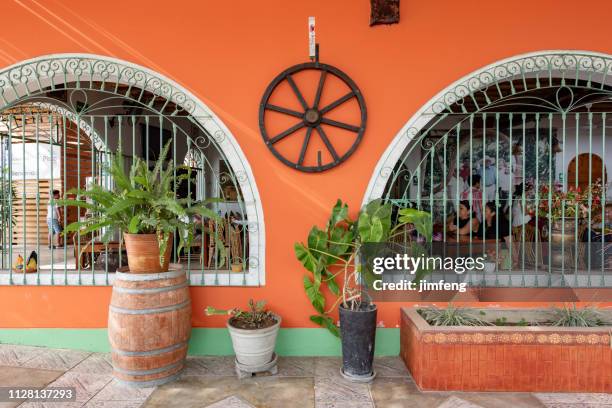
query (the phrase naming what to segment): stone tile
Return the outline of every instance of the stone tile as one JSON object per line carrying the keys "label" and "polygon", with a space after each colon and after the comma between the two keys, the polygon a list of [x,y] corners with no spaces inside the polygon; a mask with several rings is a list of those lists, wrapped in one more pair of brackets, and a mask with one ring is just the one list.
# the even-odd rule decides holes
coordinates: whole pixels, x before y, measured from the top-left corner
{"label": "stone tile", "polygon": [[375,405],[373,403],[369,402],[346,401],[346,402],[315,402],[315,408],[375,408]]}
{"label": "stone tile", "polygon": [[112,377],[107,375],[92,374],[73,372],[68,372],[49,385],[51,387],[75,387],[76,391],[76,401],[82,404],[88,401],[111,381]]}
{"label": "stone tile", "polygon": [[235,367],[235,358],[232,356],[211,356],[209,357],[187,357],[185,368],[183,371],[183,376],[236,376]]}
{"label": "stone tile", "polygon": [[457,395],[462,399],[487,408],[514,408],[518,407],[533,408],[542,408],[545,406],[532,393],[520,393],[506,392],[502,393],[486,392],[481,393],[458,393]]}
{"label": "stone tile", "polygon": [[90,402],[117,401],[125,401],[123,402],[131,401],[142,402],[145,400],[154,392],[155,388],[153,387],[146,388],[142,387],[135,387],[123,384],[115,379],[112,379],[94,396]]}
{"label": "stone tile", "polygon": [[393,401],[400,400],[409,395],[419,393],[418,387],[414,383],[411,378],[407,377],[400,378],[396,377],[384,378],[376,378],[370,385],[370,390],[375,403],[386,401]]}
{"label": "stone tile", "polygon": [[[46,370],[6,366],[0,366],[0,386],[4,386],[8,387],[12,386],[27,387],[44,387],[52,382],[65,372],[56,370]],[[21,401],[14,402],[10,402],[0,403],[0,408],[12,408],[17,406],[23,402]]]}
{"label": "stone tile", "polygon": [[438,408],[485,408],[480,405],[475,404],[455,396],[451,396],[439,405]]}
{"label": "stone tile", "polygon": [[83,406],[83,402],[26,402],[19,406],[19,408],[79,408]]}
{"label": "stone tile", "polygon": [[92,353],[83,351],[71,350],[48,349],[41,353],[38,354],[24,363],[23,366],[33,368],[51,369],[68,370],[75,366],[90,355]]}
{"label": "stone tile", "polygon": [[342,366],[342,357],[315,357],[315,377],[337,377],[342,378],[340,371]]}
{"label": "stone tile", "polygon": [[222,400],[207,406],[206,408],[254,408],[252,405],[235,396],[231,396]]}
{"label": "stone tile", "polygon": [[405,377],[410,375],[402,359],[398,356],[386,356],[384,357],[375,357],[374,362],[373,368],[377,375],[377,378],[384,377]]}
{"label": "stone tile", "polygon": [[591,407],[595,408],[612,407],[612,394],[600,393],[535,393],[534,396],[540,400],[546,407],[570,407],[577,406],[589,408]]}
{"label": "stone tile", "polygon": [[177,381],[157,387],[143,407],[154,408],[165,408],[171,406],[178,406],[182,408],[203,407],[220,401],[231,396],[235,396],[256,407],[314,407],[313,378],[268,376],[264,377],[255,377],[242,380],[238,380],[235,376],[229,377],[214,377],[184,376]]}
{"label": "stone tile", "polygon": [[70,371],[74,372],[78,372],[95,374],[108,375],[112,375],[112,364],[111,357],[110,353],[94,353],[89,356],[73,367]]}
{"label": "stone tile", "polygon": [[349,403],[353,406],[360,404],[371,404],[372,400],[368,384],[354,383],[347,381],[340,377],[315,377],[315,401],[318,406],[340,407],[340,404]]}
{"label": "stone tile", "polygon": [[138,408],[142,406],[142,401],[97,401],[91,400],[82,406],[85,408]]}
{"label": "stone tile", "polygon": [[278,362],[278,376],[303,377],[310,377],[314,376],[315,368],[315,358],[311,357],[279,357]]}
{"label": "stone tile", "polygon": [[44,352],[48,351],[48,349],[37,347],[4,344],[0,344],[0,365],[5,366],[22,366],[26,362]]}

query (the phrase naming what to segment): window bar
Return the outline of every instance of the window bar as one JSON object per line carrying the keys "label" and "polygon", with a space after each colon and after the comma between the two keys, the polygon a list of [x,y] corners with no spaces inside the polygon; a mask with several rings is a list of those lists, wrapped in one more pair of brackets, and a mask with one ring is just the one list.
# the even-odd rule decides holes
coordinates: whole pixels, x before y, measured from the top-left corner
{"label": "window bar", "polygon": [[[2,201],[0,204],[2,214],[0,226],[1,240],[2,247],[0,249],[0,267],[4,270],[6,267],[6,251],[8,239],[6,235],[8,228],[6,221],[6,212],[8,208],[6,174],[5,167],[6,151],[5,134],[0,132],[0,180],[2,184]],[[10,192],[11,189],[9,184],[8,195],[11,196]],[[0,121],[4,118],[0,117]],[[10,224],[10,216],[8,219]]]}
{"label": "window bar", "polygon": [[[539,243],[540,231],[539,217],[540,199],[540,182],[539,178],[540,174],[539,151],[539,147],[540,141],[539,137],[540,129],[540,113],[535,113],[535,126],[536,138],[535,147],[536,151],[535,158],[536,163],[535,166],[536,169],[535,174],[535,199],[534,208],[535,222],[534,243],[535,247],[534,250],[535,254],[534,271],[534,286],[539,288],[539,280],[538,271],[540,255],[538,250],[540,242]],[[552,150],[552,145],[548,147]]]}
{"label": "window bar", "polygon": [[[122,130],[123,124],[123,117],[124,116],[120,115],[115,116],[117,120],[118,134],[118,141],[119,151],[121,155],[120,160],[121,158],[121,166],[125,168],[126,162],[126,157],[123,151],[123,134]],[[123,232],[118,230],[119,238],[119,268],[122,268],[123,264]],[[112,182],[114,187],[115,180],[114,179],[110,181]],[[134,156],[132,155],[132,161]]]}
{"label": "window bar", "polygon": [[[456,188],[455,202],[453,204],[457,225],[458,226],[459,209],[460,195],[459,186],[461,177],[460,174],[460,143],[461,125],[461,121],[457,122],[456,135],[456,175],[457,179]],[[459,253],[460,245],[459,240],[458,231],[455,231],[455,253]],[[448,221],[444,220],[445,224]],[[446,243],[446,236],[445,241]]]}
{"label": "window bar", "polygon": [[[206,285],[205,278],[205,267],[208,262],[210,248],[210,244],[206,247],[206,234],[212,233],[208,229],[208,223],[203,216],[201,217],[202,225],[202,231],[200,241],[201,246],[200,253],[200,263],[201,283],[204,287]],[[196,198],[201,201],[207,199],[205,179],[206,178],[205,171],[206,172],[202,150],[196,149],[198,160],[198,168],[202,173],[198,175],[197,180],[199,188],[199,192],[196,188]]]}
{"label": "window bar", "polygon": [[[101,165],[101,176],[100,183],[104,188],[109,189],[110,187],[108,178],[106,174],[107,170],[106,166],[108,166],[109,155],[108,134],[108,116],[104,114],[103,118],[104,122],[104,145],[103,147],[106,153]],[[107,245],[105,245],[105,257],[106,257],[104,274],[105,276],[105,284],[109,286],[109,273],[108,262],[109,254]],[[105,234],[110,234],[108,229],[105,232]],[[111,227],[105,227],[107,228],[113,228]],[[93,129],[93,122],[92,127]]]}
{"label": "window bar", "polygon": [[495,197],[496,219],[496,245],[495,252],[496,256],[495,263],[495,284],[496,288],[499,284],[498,273],[499,246],[499,224],[497,221],[501,214],[496,214],[501,211],[499,200],[499,192],[501,185],[499,177],[499,135],[500,113],[495,113],[496,133],[496,190]]}
{"label": "window bar", "polygon": [[[579,168],[578,164],[579,160],[579,136],[580,132],[579,123],[580,114],[576,113],[575,141],[575,173],[574,188],[578,188],[579,184]],[[575,246],[577,249],[578,241],[578,214],[579,208],[577,202],[575,206],[574,225]],[[574,260],[575,262],[574,279],[574,285],[578,287],[578,262],[577,251],[573,251],[575,252]],[[564,260],[564,256],[562,256],[562,261]],[[562,249],[566,245],[562,245]],[[568,182],[569,185],[569,179]]]}
{"label": "window bar", "polygon": [[513,141],[513,113],[509,113],[509,147],[510,145],[509,155],[511,182],[511,189],[509,201],[509,228],[511,235],[509,253],[512,260],[512,266],[508,275],[508,286],[512,286],[512,274],[514,271],[514,250],[515,252],[514,244],[513,211],[515,200],[514,196],[515,192],[515,182],[516,160],[515,155],[513,153],[514,148]]}
{"label": "window bar", "polygon": [[[481,169],[482,180],[481,181],[481,192],[482,196],[481,207],[481,211],[482,223],[485,223],[485,215],[484,217],[485,208],[488,198],[486,191],[487,190],[486,175],[486,159],[487,155],[486,134],[486,129],[487,118],[486,113],[482,113],[482,133],[483,131],[482,140],[482,161],[480,169]],[[486,254],[486,234],[479,237],[482,241],[482,248],[483,254]],[[485,270],[483,268],[483,283],[486,278],[485,274]],[[485,224],[481,230],[485,231],[486,226]]]}
{"label": "window bar", "polygon": [[[80,136],[80,122],[81,124],[80,112],[77,112],[76,119],[77,144],[77,157],[76,161],[77,165],[77,188],[81,188],[81,159]],[[77,231],[77,240],[78,250],[76,253],[80,259],[81,247],[81,231],[80,227]],[[77,259],[78,279],[78,285],[80,286],[82,283],[82,270],[80,262],[79,263]],[[81,221],[81,207],[77,205],[77,221]],[[77,191],[77,201],[81,200],[80,199],[80,195]]]}
{"label": "window bar", "polygon": [[[176,125],[171,121],[172,127],[172,158],[173,178],[173,182],[174,184],[173,189],[174,199],[176,202],[177,196],[176,181],[177,177],[176,168]],[[177,249],[177,241],[178,235],[182,233],[181,231],[175,230],[172,244],[173,246],[174,262],[180,262],[180,258]],[[187,278],[189,282],[190,277],[190,273],[187,269]],[[187,184],[189,184],[189,180],[187,180]]]}
{"label": "window bar", "polygon": [[[53,135],[55,127],[53,121],[54,117],[51,113],[48,115],[49,131],[49,138],[50,160],[51,164],[50,179],[50,185],[49,192],[51,192],[55,189],[54,172],[54,159],[53,154],[55,143],[58,142],[53,140]],[[51,275],[50,279],[51,285],[54,285],[54,249],[52,244],[51,247]],[[48,195],[47,200],[51,199]],[[40,250],[39,255],[40,257]]]}
{"label": "window bar", "polygon": [[[91,255],[90,259],[92,278],[92,285],[96,286],[95,263],[95,256],[94,243],[101,238],[102,234],[102,230],[92,232],[91,249]],[[95,145],[93,136],[92,132],[87,139],[89,143],[90,147],[90,157],[89,157],[91,166],[90,173],[91,180],[90,183],[95,184],[97,179],[95,170],[94,166],[95,160]],[[93,132],[95,128],[94,125],[94,116],[90,116],[91,124],[91,131]],[[87,181],[84,186],[87,190],[89,187]],[[89,211],[87,208],[85,218],[86,218]],[[87,124],[84,120],[83,123],[85,127]],[[107,257],[105,257],[105,262],[107,262]],[[80,123],[79,126],[80,129]]]}
{"label": "window bar", "polygon": [[[600,286],[605,287],[605,246],[606,242],[605,238],[606,226],[605,212],[607,193],[607,175],[605,171],[605,164],[602,167],[603,172],[602,177],[602,189],[601,206],[602,228],[601,251],[601,279]],[[606,112],[601,113],[602,129],[602,156],[605,161],[606,153],[606,146],[605,142],[606,138]]]}
{"label": "window bar", "polygon": [[[521,200],[521,239],[521,286],[526,287],[525,276],[525,253],[526,247],[525,226],[526,200],[526,127],[526,115],[524,112],[522,116],[522,178],[523,188]],[[537,154],[537,147],[536,145],[536,156]]]}
{"label": "window bar", "polygon": [[[547,286],[550,287],[552,286],[552,220],[551,216],[552,212],[552,191],[554,187],[552,177],[552,156],[550,153],[548,156],[548,163],[549,167],[548,176],[549,180],[548,197],[548,221],[547,225],[548,229],[548,281]],[[548,116],[549,134],[549,146],[552,146],[552,132],[553,114],[549,112]]]}
{"label": "window bar", "polygon": [[[592,224],[592,193],[591,189],[592,181],[592,156],[593,158],[592,149],[593,118],[593,113],[589,111],[588,115],[589,121],[589,161],[588,184],[588,226],[587,235],[588,240],[587,247],[587,286],[590,287],[592,286],[591,277],[591,234],[590,232]],[[603,169],[603,162],[602,167]]]}
{"label": "window bar", "polygon": [[23,276],[22,278],[23,284],[26,284],[26,280],[27,272],[26,274],[27,250],[27,199],[26,192],[27,194],[26,181],[26,155],[25,148],[26,144],[25,139],[26,126],[27,126],[25,114],[21,114],[21,119],[22,153],[22,203],[23,225],[22,235],[23,243],[23,257],[24,261],[23,270]]}
{"label": "window bar", "polygon": [[[473,256],[472,249],[473,229],[473,225],[471,221],[471,214],[474,213],[473,188],[472,182],[473,174],[473,141],[474,119],[474,114],[471,114],[469,120],[469,163],[469,195],[468,197],[470,206],[469,211],[469,251],[469,256],[472,257]],[[469,274],[469,284],[470,288],[473,284],[473,279],[472,274]],[[459,241],[459,233],[457,237]]]}
{"label": "window bar", "polygon": [[[62,114],[62,141],[63,149],[62,153],[63,163],[63,170],[62,183],[61,187],[65,196],[67,189],[67,147],[67,127],[66,118],[65,114]],[[64,261],[64,285],[68,285],[68,272],[66,258],[67,260],[67,239],[64,239],[63,245]],[[67,205],[63,205],[63,212],[64,220],[68,219]],[[78,256],[75,262],[78,263]]]}
{"label": "window bar", "polygon": [[[192,180],[191,172],[193,169],[192,162],[187,162],[183,163],[188,167],[188,174],[189,176],[187,180],[187,197],[189,198],[188,203],[188,207],[192,206],[191,205],[191,178]],[[187,253],[187,268],[188,280],[190,280],[191,272],[191,245],[186,249]],[[186,149],[187,155],[189,155],[191,148],[191,139],[185,135]],[[173,130],[176,139],[176,126],[173,122]],[[195,223],[192,228],[192,232],[195,237]],[[194,222],[194,220],[190,220],[188,221]],[[190,235],[187,235],[188,240]],[[189,234],[189,231],[185,233]]]}
{"label": "window bar", "polygon": [[12,125],[11,126],[12,119],[12,115],[8,115],[8,140],[7,144],[8,168],[8,172],[10,191],[10,199],[8,200],[9,206],[9,246],[8,244],[9,252],[8,266],[9,270],[9,283],[13,285],[13,268],[12,264],[13,260],[13,249],[14,235],[13,224],[13,210],[14,200],[13,195],[14,187],[12,177],[12,148],[13,144]]}
{"label": "window bar", "polygon": [[[444,135],[443,146],[443,169],[442,173],[443,201],[442,199],[443,209],[442,207],[443,213],[442,223],[444,242],[446,239],[446,230],[447,208],[447,179],[446,181],[447,173],[447,150],[448,132]],[[446,280],[446,272],[442,267],[443,271],[443,279]],[[406,237],[404,237],[404,242],[407,242]],[[457,175],[454,176],[457,177]]]}
{"label": "window bar", "polygon": [[36,180],[37,184],[36,189],[36,235],[36,252],[38,255],[36,277],[37,285],[40,285],[40,253],[41,255],[40,246],[40,171],[39,167],[40,161],[39,140],[40,122],[40,114],[36,112],[35,119],[35,132],[36,154]]}

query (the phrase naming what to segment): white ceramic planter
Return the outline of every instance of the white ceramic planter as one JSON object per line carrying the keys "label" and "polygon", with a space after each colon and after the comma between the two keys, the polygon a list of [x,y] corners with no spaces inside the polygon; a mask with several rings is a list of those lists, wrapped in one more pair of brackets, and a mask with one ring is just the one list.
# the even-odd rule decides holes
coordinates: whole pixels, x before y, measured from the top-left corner
{"label": "white ceramic planter", "polygon": [[255,368],[264,366],[272,360],[275,348],[276,340],[281,321],[281,318],[275,314],[274,316],[278,322],[274,325],[263,329],[256,329],[252,330],[236,328],[230,325],[229,320],[227,323],[237,361],[242,365]]}

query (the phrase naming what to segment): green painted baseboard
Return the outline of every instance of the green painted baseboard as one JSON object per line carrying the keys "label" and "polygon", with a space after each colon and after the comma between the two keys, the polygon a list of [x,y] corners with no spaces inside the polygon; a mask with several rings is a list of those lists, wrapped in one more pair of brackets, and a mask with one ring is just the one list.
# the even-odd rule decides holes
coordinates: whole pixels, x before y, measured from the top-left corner
{"label": "green painted baseboard", "polygon": [[[33,328],[31,329],[0,329],[0,343],[84,350],[95,352],[110,352],[106,329],[72,329],[50,328]],[[280,330],[276,348],[277,354],[283,356],[337,356],[341,355],[340,341],[332,335],[325,329],[313,328],[285,328]],[[228,331],[224,328],[193,328],[189,351],[189,355],[232,355],[233,351]],[[377,328],[375,355],[381,356],[399,355],[399,329],[393,328]]]}

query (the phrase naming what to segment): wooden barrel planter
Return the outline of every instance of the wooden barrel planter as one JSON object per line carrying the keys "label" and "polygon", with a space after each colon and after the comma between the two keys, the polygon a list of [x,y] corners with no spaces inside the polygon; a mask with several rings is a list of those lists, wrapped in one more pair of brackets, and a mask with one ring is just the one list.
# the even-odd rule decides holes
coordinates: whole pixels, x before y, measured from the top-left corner
{"label": "wooden barrel planter", "polygon": [[114,376],[120,381],[136,386],[145,387],[159,385],[173,380],[178,377],[184,366],[191,330],[191,305],[189,291],[189,283],[184,270],[170,266],[170,272],[146,274],[135,274],[118,271],[115,278],[109,311],[108,328],[109,340],[111,345]]}

